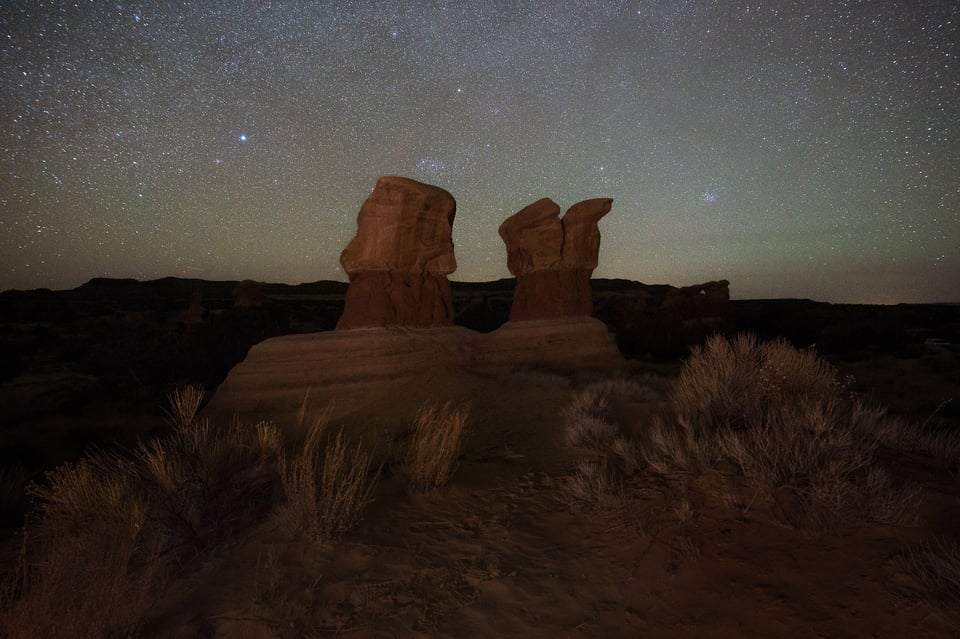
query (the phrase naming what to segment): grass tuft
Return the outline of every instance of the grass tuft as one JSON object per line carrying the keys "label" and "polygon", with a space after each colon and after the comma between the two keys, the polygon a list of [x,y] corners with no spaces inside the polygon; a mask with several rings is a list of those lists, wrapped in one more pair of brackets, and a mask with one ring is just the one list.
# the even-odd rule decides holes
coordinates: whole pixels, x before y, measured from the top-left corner
{"label": "grass tuft", "polygon": [[560,494],[562,499],[571,510],[588,509],[613,510],[621,506],[625,499],[623,485],[618,474],[603,461],[581,460],[577,464],[573,474],[563,479],[560,488]]}
{"label": "grass tuft", "polygon": [[444,486],[449,480],[458,459],[467,421],[469,416],[469,406],[449,401],[443,404],[430,404],[421,409],[416,418],[412,430],[408,458],[411,489],[415,492],[429,492]]}
{"label": "grass tuft", "polygon": [[567,445],[573,447],[589,448],[609,446],[619,431],[619,427],[611,420],[609,400],[607,395],[599,384],[591,384],[575,394],[572,401],[563,411],[564,425],[564,438]]}
{"label": "grass tuft", "polygon": [[0,596],[0,633],[12,639],[22,637],[74,637],[127,636],[133,634],[147,611],[159,559],[143,535],[147,506],[128,460],[106,454],[95,454],[78,462],[65,464],[46,474],[44,482],[32,484],[28,489],[36,505],[24,530],[24,546],[15,572],[2,589]]}
{"label": "grass tuft", "polygon": [[289,532],[301,532],[318,541],[328,541],[339,537],[359,521],[363,508],[370,500],[379,472],[370,477],[371,457],[363,451],[360,443],[354,446],[349,446],[342,430],[331,439],[325,436],[330,413],[329,408],[308,430],[299,452],[291,459],[281,455],[280,466],[283,500],[278,510],[279,520]]}
{"label": "grass tuft", "polygon": [[171,392],[168,397],[169,408],[165,411],[174,426],[183,427],[194,422],[200,407],[205,397],[205,391],[202,386],[196,385],[179,386]]}
{"label": "grass tuft", "polygon": [[939,539],[932,542],[925,543],[911,549],[903,559],[901,567],[916,580],[919,586],[917,594],[923,599],[952,606],[960,604],[960,546],[955,540]]}

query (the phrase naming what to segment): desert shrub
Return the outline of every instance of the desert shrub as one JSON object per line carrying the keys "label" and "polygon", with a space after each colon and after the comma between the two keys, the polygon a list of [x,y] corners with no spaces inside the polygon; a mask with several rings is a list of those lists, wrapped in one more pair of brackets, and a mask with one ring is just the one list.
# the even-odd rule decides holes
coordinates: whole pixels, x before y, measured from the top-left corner
{"label": "desert shrub", "polygon": [[[623,402],[653,402],[661,400],[666,384],[666,379],[647,374],[638,378],[620,377],[612,377],[590,382],[574,394],[569,404],[564,407],[561,414],[563,421],[563,441],[567,446],[577,448],[610,449],[622,434],[618,418],[616,407]],[[620,441],[615,445],[622,448],[624,442]]]}
{"label": "desert shrub", "polygon": [[290,533],[303,533],[318,541],[325,541],[337,538],[359,521],[364,506],[369,503],[379,473],[371,474],[371,458],[362,449],[360,444],[350,447],[342,431],[327,442],[326,427],[329,417],[329,410],[308,429],[305,439],[298,452],[291,458],[281,454],[280,469],[283,499],[278,510],[279,520]]}
{"label": "desert shrub", "polygon": [[177,561],[189,558],[228,538],[242,526],[250,524],[272,503],[271,494],[279,479],[275,462],[281,438],[275,426],[262,423],[249,429],[238,422],[217,429],[195,415],[203,393],[189,391],[172,394],[170,416],[175,425],[170,435],[141,445],[130,455],[94,452],[77,462],[64,464],[27,488],[34,502],[24,529],[24,545],[18,567],[0,590],[0,637],[92,637],[133,635],[147,613],[154,594],[177,567]]}
{"label": "desert shrub", "polygon": [[[864,410],[874,413],[876,426],[872,434],[880,444],[896,449],[919,453],[931,456],[950,466],[960,466],[960,432],[942,429],[933,429],[929,427],[930,419],[919,426],[895,416],[888,415],[885,410],[875,407],[864,407]],[[944,402],[937,410],[949,403]]]}
{"label": "desert shrub", "polygon": [[562,412],[563,424],[563,441],[568,447],[589,449],[603,456],[608,472],[622,476],[629,476],[651,463],[647,455],[652,452],[649,446],[645,446],[643,441],[627,436],[622,430],[613,409],[614,401],[624,400],[649,402],[661,398],[656,386],[662,381],[646,375],[642,380],[616,377],[592,382],[576,393]]}
{"label": "desert shrub", "polygon": [[875,461],[876,441],[863,433],[869,426],[858,422],[864,414],[845,403],[829,397],[782,404],[766,411],[764,418],[753,421],[742,430],[730,429],[717,433],[720,452],[735,462],[746,476],[762,486],[789,489],[795,496],[800,509],[800,525],[806,519],[824,524],[850,517],[899,524],[913,524],[917,511],[917,488],[895,486]]}
{"label": "desert shrub", "polygon": [[595,385],[590,385],[575,394],[573,400],[563,411],[565,443],[569,446],[590,448],[608,446],[619,432],[619,426],[612,421],[609,409],[609,399],[602,389]]}
{"label": "desert shrub", "polygon": [[752,420],[744,429],[727,429],[719,432],[719,444],[721,451],[736,462],[748,477],[753,477],[775,485],[804,485],[816,478],[845,478],[867,467],[873,460],[875,444],[857,432],[844,405],[828,398],[781,404],[766,411],[763,417]]}
{"label": "desert shrub", "polygon": [[960,546],[955,540],[939,539],[910,549],[900,562],[902,568],[918,582],[914,596],[940,604],[954,606],[960,603]]}
{"label": "desert shrub", "polygon": [[837,371],[811,350],[797,350],[783,339],[770,342],[759,342],[755,336],[747,334],[728,339],[718,335],[710,338],[702,345],[693,348],[670,392],[670,399],[678,415],[696,428],[742,428],[762,417],[764,411],[788,402],[836,394],[841,386]]}
{"label": "desert shrub", "polygon": [[150,505],[147,515],[151,527],[159,531],[170,546],[166,550],[175,550],[182,555],[203,551],[227,539],[233,533],[249,525],[271,508],[278,485],[276,466],[280,443],[279,432],[274,425],[261,423],[252,428],[237,421],[221,426],[214,425],[205,419],[195,419],[176,427],[168,436],[145,443],[136,450],[136,468]]}
{"label": "desert shrub", "polygon": [[644,468],[644,462],[641,451],[636,442],[637,441],[621,436],[617,436],[611,442],[608,449],[610,454],[619,465],[624,474],[629,476]]}
{"label": "desert shrub", "polygon": [[896,484],[886,470],[878,466],[872,466],[858,485],[858,493],[862,498],[863,503],[859,516],[864,519],[884,524],[911,526],[919,524],[919,510],[918,505],[922,499],[921,488],[915,484]]}
{"label": "desert shrub", "polygon": [[875,455],[879,433],[891,429],[883,412],[843,398],[837,372],[809,350],[800,351],[781,340],[762,344],[753,337],[742,335],[730,340],[714,336],[703,346],[693,350],[669,394],[676,416],[670,420],[656,420],[637,437],[636,453],[651,470],[662,473],[674,470],[701,473],[726,457],[761,489],[785,489],[795,496],[802,518],[794,523],[826,522],[848,517],[908,525],[917,520],[919,489],[911,486],[897,486],[879,466]]}
{"label": "desert shrub", "polygon": [[634,440],[634,448],[638,466],[648,468],[656,473],[665,474],[676,471],[698,474],[714,466],[721,456],[718,438],[714,435],[696,431],[685,419],[666,420],[655,416],[646,427],[640,431]]}
{"label": "desert shrub", "polygon": [[571,510],[588,509],[612,510],[620,506],[624,501],[623,485],[618,472],[608,466],[604,459],[599,461],[589,460],[582,460],[577,463],[574,473],[563,479],[560,488],[560,496],[563,501]]}
{"label": "desert shrub", "polygon": [[423,407],[419,412],[413,425],[408,456],[411,489],[418,492],[432,491],[446,484],[454,470],[460,451],[463,436],[469,414],[469,406],[465,404],[456,405],[449,401],[443,404],[434,404]]}
{"label": "desert shrub", "polygon": [[166,436],[142,444],[135,450],[136,470],[150,505],[147,515],[150,524],[169,545],[167,551],[175,550],[181,555],[199,552],[226,539],[234,532],[252,523],[272,506],[279,479],[276,468],[281,444],[280,432],[275,425],[263,422],[251,427],[236,419],[225,425],[215,425],[196,416],[204,396],[203,390],[195,385],[177,389],[169,397],[170,406],[168,413],[175,428]]}
{"label": "desert shrub", "polygon": [[24,548],[14,574],[4,585],[0,607],[0,634],[10,637],[95,637],[132,634],[147,610],[160,559],[143,535],[147,507],[129,462],[118,457],[100,454],[66,464],[47,474],[45,482],[29,486],[36,505],[24,533]]}

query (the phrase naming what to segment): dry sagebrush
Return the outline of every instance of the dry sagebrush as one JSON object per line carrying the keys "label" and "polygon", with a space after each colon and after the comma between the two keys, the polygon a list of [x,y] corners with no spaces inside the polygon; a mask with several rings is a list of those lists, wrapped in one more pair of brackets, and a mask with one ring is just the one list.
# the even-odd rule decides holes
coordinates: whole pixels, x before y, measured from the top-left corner
{"label": "dry sagebrush", "polygon": [[595,508],[604,509],[616,508],[623,500],[623,478],[634,473],[643,467],[642,451],[636,441],[624,436],[612,410],[612,401],[628,396],[636,396],[645,401],[656,399],[656,391],[646,384],[623,378],[613,378],[590,383],[576,393],[562,412],[564,426],[562,435],[564,444],[571,448],[592,451],[596,459],[577,461],[572,474],[562,480],[559,497],[571,509]]}
{"label": "dry sagebrush", "polygon": [[[812,351],[795,349],[783,340],[765,343],[748,334],[729,339],[717,335],[693,350],[668,392],[673,415],[648,415],[646,426],[627,438],[612,418],[611,398],[622,392],[640,392],[623,384],[593,383],[576,394],[564,412],[564,441],[570,447],[592,449],[623,476],[645,468],[657,473],[703,473],[715,468],[722,459],[730,460],[766,495],[783,488],[795,495],[803,515],[835,521],[848,517],[902,525],[914,524],[917,519],[919,488],[897,485],[876,460],[877,441],[886,433],[888,438],[905,436],[883,413],[846,399],[837,371]],[[579,468],[566,487],[583,496],[603,492],[587,489],[600,475]]]}
{"label": "dry sagebrush", "polygon": [[670,399],[679,416],[697,429],[742,429],[763,416],[764,411],[795,401],[833,395],[842,387],[836,370],[810,350],[798,350],[782,339],[770,342],[760,342],[755,336],[747,334],[728,339],[718,335],[712,336],[702,345],[693,348],[670,392]]}
{"label": "dry sagebrush", "polygon": [[645,436],[640,447],[646,460],[655,460],[659,467],[673,465],[688,472],[701,472],[723,456],[733,462],[760,487],[786,488],[796,495],[805,513],[824,512],[835,518],[850,517],[907,525],[915,523],[919,490],[911,486],[896,486],[879,466],[875,455],[879,434],[889,429],[883,411],[873,410],[844,397],[837,371],[812,351],[795,349],[783,340],[763,344],[754,337],[742,335],[729,340],[717,335],[692,351],[669,395],[677,418],[673,423],[660,423]]}
{"label": "dry sagebrush", "polygon": [[93,637],[133,635],[148,612],[152,599],[191,558],[253,523],[257,515],[270,506],[273,487],[278,481],[275,458],[279,435],[273,426],[261,424],[249,429],[236,422],[221,429],[195,417],[203,392],[195,388],[172,395],[170,415],[175,428],[168,436],[140,445],[133,454],[95,453],[47,473],[44,480],[28,488],[35,502],[24,529],[24,546],[16,570],[0,589],[0,637]]}
{"label": "dry sagebrush", "polygon": [[246,528],[271,508],[278,481],[276,468],[280,442],[279,431],[274,425],[262,423],[252,427],[237,421],[219,427],[202,418],[177,427],[166,437],[154,440],[139,447],[135,454],[140,482],[147,491],[152,506],[148,514],[153,527],[162,531],[171,548],[180,554],[203,551],[229,537],[234,531]]}
{"label": "dry sagebrush", "polygon": [[621,474],[630,475],[639,470],[646,464],[638,441],[625,435],[614,414],[613,405],[625,399],[633,401],[651,402],[660,399],[660,394],[656,387],[663,382],[645,375],[642,380],[619,378],[604,379],[589,384],[576,393],[569,404],[562,410],[563,426],[563,443],[568,447],[592,450],[613,464]]}
{"label": "dry sagebrush", "polygon": [[0,635],[11,637],[94,637],[133,634],[147,610],[149,596],[155,585],[153,577],[160,558],[143,533],[148,506],[128,462],[115,456],[95,455],[74,463],[68,463],[47,474],[45,482],[29,487],[36,505],[24,530],[24,547],[14,573],[4,584],[0,604]]}
{"label": "dry sagebrush", "polygon": [[149,613],[153,600],[178,576],[218,545],[226,544],[264,519],[282,494],[279,512],[290,526],[321,540],[336,537],[355,523],[373,488],[369,459],[359,447],[349,446],[342,432],[331,438],[324,437],[324,420],[320,420],[300,448],[287,457],[279,430],[272,423],[216,425],[196,416],[204,395],[199,387],[189,387],[172,393],[168,412],[173,429],[166,436],[142,444],[129,455],[97,453],[48,473],[43,481],[29,487],[35,505],[25,527],[23,552],[12,575],[0,581],[0,637],[86,638],[135,635]]}

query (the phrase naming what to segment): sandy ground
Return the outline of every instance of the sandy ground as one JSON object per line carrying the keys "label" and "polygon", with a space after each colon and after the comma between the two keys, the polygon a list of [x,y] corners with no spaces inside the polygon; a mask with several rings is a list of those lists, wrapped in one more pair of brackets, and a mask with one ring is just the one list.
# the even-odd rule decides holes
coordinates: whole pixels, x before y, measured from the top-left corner
{"label": "sandy ground", "polygon": [[[582,452],[561,445],[562,411],[576,389],[604,374],[576,375],[525,371],[481,376],[448,371],[441,376],[413,381],[421,392],[399,392],[345,418],[344,427],[382,432],[379,446],[391,440],[424,396],[471,401],[472,410],[460,465],[449,486],[429,495],[407,493],[400,470],[388,468],[362,523],[335,543],[321,544],[290,537],[272,521],[226,549],[186,581],[175,583],[157,604],[143,637],[448,637],[960,637],[960,614],[914,594],[917,583],[903,570],[902,557],[911,544],[944,536],[956,537],[960,511],[960,477],[924,458],[894,456],[897,474],[924,484],[921,526],[905,527],[852,524],[829,530],[797,529],[789,523],[789,498],[759,499],[739,477],[719,471],[702,476],[638,474],[625,480],[623,499],[604,509],[573,509],[563,498],[562,484]],[[623,430],[642,427],[645,419],[663,409],[662,390],[675,368],[645,366],[626,372],[652,389],[638,400],[617,406]]]}

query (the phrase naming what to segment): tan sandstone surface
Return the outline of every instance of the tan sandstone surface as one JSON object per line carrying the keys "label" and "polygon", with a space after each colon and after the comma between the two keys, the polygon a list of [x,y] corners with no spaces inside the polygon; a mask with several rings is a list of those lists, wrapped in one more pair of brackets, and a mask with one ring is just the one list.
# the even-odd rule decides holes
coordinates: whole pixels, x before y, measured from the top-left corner
{"label": "tan sandstone surface", "polygon": [[593,318],[582,317],[508,323],[490,333],[480,333],[458,326],[427,328],[393,327],[359,329],[285,336],[269,339],[252,347],[244,361],[233,368],[207,408],[208,414],[226,418],[237,412],[247,419],[270,419],[281,425],[295,423],[305,398],[314,412],[332,404],[335,417],[348,415],[383,400],[414,405],[436,395],[437,384],[449,383],[460,375],[493,375],[513,369],[567,370],[617,366],[624,363],[611,334],[603,323]]}

